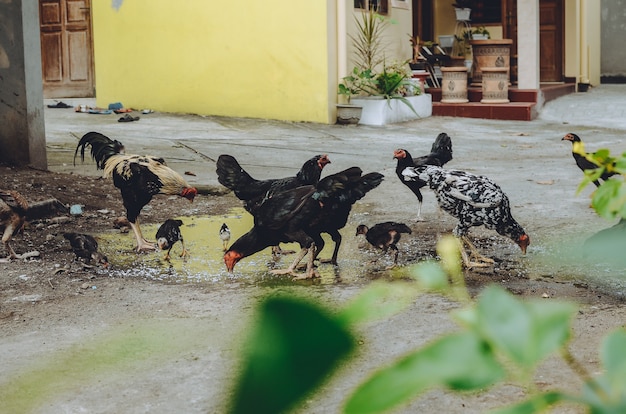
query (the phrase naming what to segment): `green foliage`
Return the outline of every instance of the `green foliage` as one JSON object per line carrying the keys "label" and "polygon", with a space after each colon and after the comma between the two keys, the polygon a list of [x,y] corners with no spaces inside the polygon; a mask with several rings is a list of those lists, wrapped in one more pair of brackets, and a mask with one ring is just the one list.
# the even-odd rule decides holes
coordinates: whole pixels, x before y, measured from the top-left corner
{"label": "green foliage", "polygon": [[[387,317],[402,311],[425,289],[446,294],[467,306],[452,313],[460,328],[456,332],[441,336],[372,374],[347,399],[344,409],[345,413],[375,413],[389,411],[436,387],[462,392],[485,389],[504,380],[517,383],[530,391],[526,400],[495,412],[502,414],[535,414],[561,402],[576,403],[589,409],[591,414],[614,414],[626,412],[626,329],[620,329],[610,335],[603,343],[600,356],[604,369],[601,375],[593,378],[569,352],[567,345],[571,335],[571,319],[576,309],[572,304],[550,301],[522,301],[496,285],[487,287],[474,302],[470,299],[464,285],[457,240],[450,237],[441,239],[436,249],[442,261],[422,263],[407,269],[416,282],[373,283],[333,317],[321,307],[293,299],[267,299],[261,308],[261,317],[256,330],[248,342],[251,348],[235,393],[232,412],[282,412],[293,406],[322,382],[339,362],[346,358],[354,346],[349,327],[378,318]],[[580,396],[552,391],[541,393],[534,391],[533,380],[537,367],[547,356],[558,354],[585,383]]]}
{"label": "green foliage", "polygon": [[623,353],[626,348],[626,330],[623,328],[614,332],[603,341],[600,354],[604,372],[598,378],[588,381],[585,387],[582,401],[588,404],[593,414],[617,414],[626,412],[626,358]]}
{"label": "green foliage", "polygon": [[382,41],[384,32],[389,23],[386,18],[373,9],[363,10],[360,17],[355,16],[355,23],[357,28],[357,32],[356,36],[350,35],[356,54],[355,61],[358,68],[362,70],[372,70],[383,62],[385,46]]}
{"label": "green foliage", "polygon": [[458,390],[469,390],[478,389],[492,384],[503,377],[503,372],[488,344],[471,331],[445,336],[431,344],[403,358],[391,366],[377,373],[363,384],[349,400],[345,408],[345,413],[374,413],[386,411],[418,395],[435,386],[442,386]]}
{"label": "green foliage", "polygon": [[585,177],[579,186],[577,192],[581,191],[590,183],[599,178],[605,171],[618,173],[621,176],[615,176],[603,183],[594,193],[592,200],[592,206],[599,216],[609,219],[616,218],[626,218],[626,153],[624,153],[618,158],[613,157],[608,149],[602,149],[590,154],[585,153],[583,145],[574,145],[573,150],[578,153],[585,156],[588,160],[598,165],[598,169],[585,171]]}
{"label": "green foliage", "polygon": [[354,348],[354,341],[351,335],[343,325],[318,306],[292,298],[271,297],[265,300],[260,307],[260,319],[248,342],[250,346],[243,371],[237,385],[230,413],[276,413],[285,411],[318,385],[336,365],[345,356]]}

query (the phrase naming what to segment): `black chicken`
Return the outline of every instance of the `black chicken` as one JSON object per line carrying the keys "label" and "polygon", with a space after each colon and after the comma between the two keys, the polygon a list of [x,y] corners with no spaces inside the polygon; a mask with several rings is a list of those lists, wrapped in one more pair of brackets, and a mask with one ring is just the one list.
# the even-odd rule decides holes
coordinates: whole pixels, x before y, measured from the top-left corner
{"label": "black chicken", "polygon": [[219,156],[216,165],[217,167],[216,172],[220,183],[234,192],[237,197],[244,202],[244,206],[247,211],[254,215],[254,211],[264,200],[279,192],[306,185],[315,185],[319,182],[323,168],[331,162],[327,155],[316,155],[305,162],[295,176],[276,179],[257,180],[251,177],[241,166],[233,156],[224,154]]}
{"label": "black chicken", "polygon": [[314,220],[309,225],[310,232],[315,235],[316,250],[314,258],[316,258],[322,250],[325,244],[324,240],[319,234],[324,233],[329,234],[334,243],[334,247],[332,255],[329,261],[332,265],[337,265],[338,252],[343,238],[339,232],[347,223],[352,206],[355,202],[364,197],[366,193],[379,185],[383,179],[383,175],[378,173],[371,173],[361,176],[361,169],[354,167],[344,171],[346,179],[343,190],[340,197],[331,197],[325,201],[322,213]]}
{"label": "black chicken", "polygon": [[229,242],[231,237],[231,233],[229,228],[226,223],[223,223],[219,231],[220,239],[222,240],[223,246],[223,251],[227,250],[228,241]]}
{"label": "black chicken", "polygon": [[464,263],[468,267],[484,266],[488,263],[493,263],[492,259],[480,255],[467,236],[469,229],[473,226],[483,225],[513,240],[525,254],[530,241],[529,237],[524,230],[511,215],[508,197],[495,182],[484,176],[477,176],[463,171],[447,170],[437,166],[424,166],[420,167],[409,167],[402,172],[406,180],[420,180],[426,182],[434,192],[441,208],[459,220],[452,233],[466,243],[471,250],[472,256],[479,262],[471,262],[462,246],[461,251]]}
{"label": "black chicken", "polygon": [[418,200],[418,209],[417,220],[421,222],[421,210],[423,199],[420,189],[428,184],[420,180],[410,181],[406,181],[403,177],[402,173],[406,167],[415,167],[425,165],[443,166],[452,159],[452,144],[451,139],[447,134],[442,132],[438,136],[435,140],[431,148],[431,152],[427,155],[416,158],[412,158],[410,153],[404,149],[398,149],[394,151],[394,159],[397,159],[396,173],[399,179],[414,193]]}
{"label": "black chicken", "polygon": [[63,233],[63,237],[68,240],[77,259],[83,258],[87,264],[92,261],[97,265],[98,264],[105,268],[109,267],[108,257],[98,251],[98,244],[95,238],[91,235],[71,232],[67,232]]}
{"label": "black chicken", "polygon": [[[306,185],[315,185],[319,182],[323,168],[331,162],[327,155],[316,155],[305,162],[295,176],[273,179],[258,180],[253,178],[245,171],[234,157],[230,155],[224,154],[219,156],[216,165],[216,172],[220,183],[233,191],[238,198],[244,202],[244,208],[254,216],[258,207],[266,199],[271,197],[276,193]],[[278,244],[273,247],[274,256],[283,253]]]}
{"label": "black chicken", "polygon": [[23,196],[16,191],[10,190],[0,190],[0,228],[3,228],[2,242],[8,256],[4,259],[0,259],[0,263],[23,257],[15,252],[10,244],[12,237],[22,230],[26,222],[43,218],[58,214],[68,214],[68,208],[58,200],[53,198],[39,202],[29,204]]}
{"label": "black chicken", "polygon": [[[568,133],[561,139],[572,142],[572,154],[575,161],[577,165],[583,172],[587,170],[594,170],[600,167],[599,166],[585,157],[584,144],[578,135],[572,133]],[[604,181],[618,173],[614,172],[605,171],[601,174],[600,179]],[[592,181],[596,187],[600,187],[600,182],[597,180]]]}
{"label": "black chicken", "polygon": [[163,260],[170,260],[170,252],[176,242],[180,241],[182,246],[182,251],[179,257],[183,257],[188,255],[180,229],[183,224],[183,221],[178,219],[167,219],[158,229],[156,233],[156,240],[158,247],[162,250],[168,250]]}
{"label": "black chicken", "polygon": [[370,228],[363,224],[357,226],[356,233],[355,235],[363,234],[368,242],[373,246],[387,252],[388,249],[391,249],[393,253],[393,265],[387,268],[389,269],[393,268],[397,264],[397,260],[399,252],[397,246],[402,233],[411,234],[411,229],[406,224],[393,222],[382,222],[384,223],[379,223]]}
{"label": "black chicken", "polygon": [[154,243],[148,241],[143,237],[139,224],[138,217],[143,207],[149,203],[153,196],[158,194],[175,195],[186,198],[192,202],[197,194],[196,188],[190,186],[181,176],[166,165],[163,159],[150,156],[128,155],[124,154],[124,147],[122,143],[116,140],[112,140],[97,132],[89,132],[82,137],[77,146],[74,157],[74,161],[80,148],[81,161],[84,161],[85,150],[87,146],[91,146],[91,154],[96,163],[98,169],[103,169],[105,176],[112,177],[115,187],[120,189],[127,218],[136,238],[136,252],[156,249]]}
{"label": "black chicken", "polygon": [[[257,208],[253,228],[233,243],[223,257],[228,271],[232,271],[238,261],[267,247],[283,242],[298,242],[301,247],[300,253],[287,270],[273,270],[275,274],[293,274],[297,278],[313,278],[316,274],[313,264],[317,245],[323,245],[321,234],[328,226],[335,214],[344,210],[382,182],[383,176],[378,173],[370,173],[362,176],[360,168],[354,167],[326,177],[315,186],[308,185],[277,193],[272,197],[267,199]],[[306,274],[297,276],[294,272],[297,265],[308,252],[309,256]],[[332,227],[340,228],[336,224]]]}

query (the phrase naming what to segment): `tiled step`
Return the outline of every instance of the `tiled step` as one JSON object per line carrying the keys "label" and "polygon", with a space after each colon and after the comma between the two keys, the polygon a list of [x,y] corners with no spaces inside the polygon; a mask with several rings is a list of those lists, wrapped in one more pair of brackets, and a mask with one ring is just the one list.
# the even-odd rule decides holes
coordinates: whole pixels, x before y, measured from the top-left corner
{"label": "tiled step", "polygon": [[[520,89],[513,87],[509,88],[508,97],[511,103],[501,104],[481,104],[482,92],[481,88],[469,87],[468,92],[469,103],[460,104],[441,103],[441,88],[430,88],[426,91],[432,95],[433,107],[433,116],[448,116],[506,120],[531,120],[537,118],[537,106],[539,91],[535,90]],[[543,96],[543,103],[567,94],[575,92],[575,84],[569,83],[567,84],[559,84],[541,85],[541,92]]]}

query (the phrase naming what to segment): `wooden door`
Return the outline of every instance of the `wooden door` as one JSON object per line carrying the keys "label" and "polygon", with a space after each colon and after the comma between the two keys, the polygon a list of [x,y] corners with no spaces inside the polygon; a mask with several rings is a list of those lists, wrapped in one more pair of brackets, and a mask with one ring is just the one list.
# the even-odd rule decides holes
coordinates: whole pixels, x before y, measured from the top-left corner
{"label": "wooden door", "polygon": [[563,0],[540,0],[540,82],[559,82],[563,81],[563,61],[564,57],[563,52]]}
{"label": "wooden door", "polygon": [[90,0],[39,0],[40,28],[44,98],[73,97],[94,97],[93,49],[92,48]]}
{"label": "wooden door", "polygon": [[503,5],[504,24],[503,27],[503,38],[512,40],[510,56],[511,56],[510,67],[511,68],[510,79],[512,83],[517,83],[518,77],[518,58],[517,37],[518,39],[517,30],[517,0],[506,0]]}

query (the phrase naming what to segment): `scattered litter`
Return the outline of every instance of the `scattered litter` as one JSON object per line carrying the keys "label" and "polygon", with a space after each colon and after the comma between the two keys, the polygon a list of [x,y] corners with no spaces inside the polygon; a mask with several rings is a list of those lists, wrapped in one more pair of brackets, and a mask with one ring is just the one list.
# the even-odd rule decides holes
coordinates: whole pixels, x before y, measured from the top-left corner
{"label": "scattered litter", "polygon": [[511,135],[516,136],[529,136],[529,134],[527,133],[521,132],[517,132],[519,133],[514,133]]}
{"label": "scattered litter", "polygon": [[96,211],[99,213],[104,214],[108,214],[110,211],[107,209],[101,209]]}
{"label": "scattered litter", "polygon": [[12,301],[25,302],[36,302],[41,300],[42,299],[42,295],[36,294],[32,294],[34,295],[23,295],[14,297],[11,299]]}
{"label": "scattered litter", "polygon": [[184,174],[187,175],[192,176],[196,176],[196,174],[190,171],[185,171]]}
{"label": "scattered litter", "polygon": [[40,256],[40,252],[35,250],[35,251],[28,252],[24,253],[21,255],[20,256],[21,259],[27,259]]}
{"label": "scattered litter", "polygon": [[87,111],[91,114],[111,114],[113,113],[112,110],[97,108],[92,108]]}
{"label": "scattered litter", "polygon": [[108,109],[113,110],[118,110],[123,108],[124,107],[122,103],[120,102],[114,102],[116,103],[111,103],[108,105]]}
{"label": "scattered litter", "polygon": [[49,219],[50,223],[55,224],[62,224],[67,223],[71,221],[71,218],[66,216],[58,216],[60,217],[56,217]]}
{"label": "scattered litter", "polygon": [[140,112],[143,114],[150,114],[155,112],[151,109],[144,109]]}
{"label": "scattered litter", "polygon": [[542,296],[542,298],[550,298],[550,295],[547,293],[543,293]]}
{"label": "scattered litter", "polygon": [[25,274],[21,275],[19,275],[18,278],[19,279],[23,281],[26,281],[30,278]]}
{"label": "scattered litter", "polygon": [[49,109],[50,108],[63,108],[63,109],[67,108],[71,108],[74,106],[65,103],[61,101],[58,101],[55,105],[51,104],[47,105]]}
{"label": "scattered litter", "polygon": [[115,109],[114,112],[116,114],[128,113],[133,111],[133,109],[129,108],[124,108],[120,109]]}
{"label": "scattered litter", "polygon": [[82,206],[83,205],[77,204],[70,206],[70,214],[73,215],[80,215],[83,213]]}
{"label": "scattered litter", "polygon": [[534,181],[538,184],[543,185],[552,185],[554,184],[554,180],[546,180],[544,181]]}
{"label": "scattered litter", "polygon": [[132,117],[131,115],[127,114],[126,115],[118,119],[118,122],[130,122],[137,121],[141,118],[139,117]]}
{"label": "scattered litter", "polygon": [[91,286],[91,284],[86,282],[82,284],[81,287],[83,289],[89,289]]}

